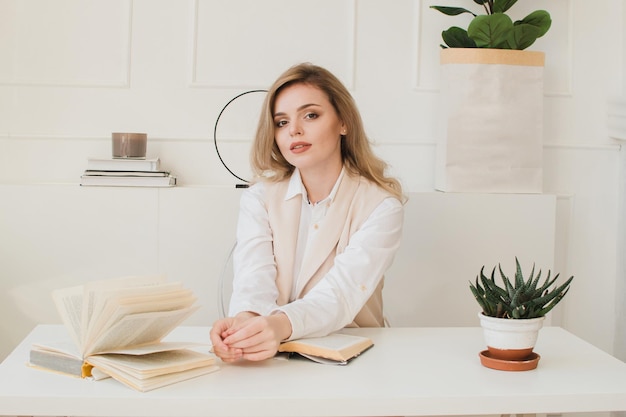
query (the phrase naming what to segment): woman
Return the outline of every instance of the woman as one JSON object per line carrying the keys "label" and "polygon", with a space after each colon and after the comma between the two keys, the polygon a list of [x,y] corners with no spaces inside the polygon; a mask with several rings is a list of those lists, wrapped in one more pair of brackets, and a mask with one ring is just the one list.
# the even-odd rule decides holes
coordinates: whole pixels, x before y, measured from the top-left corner
{"label": "woman", "polygon": [[261,360],[274,356],[280,343],[285,340],[326,335],[347,326],[383,327],[382,297],[383,275],[391,264],[401,238],[404,199],[400,182],[385,175],[386,164],[373,154],[358,111],[350,93],[334,75],[320,67],[305,63],[289,68],[269,89],[262,110],[251,157],[256,182],[242,193],[234,258],[235,274],[229,317],[215,322],[211,332],[214,353],[228,363],[240,359]]}

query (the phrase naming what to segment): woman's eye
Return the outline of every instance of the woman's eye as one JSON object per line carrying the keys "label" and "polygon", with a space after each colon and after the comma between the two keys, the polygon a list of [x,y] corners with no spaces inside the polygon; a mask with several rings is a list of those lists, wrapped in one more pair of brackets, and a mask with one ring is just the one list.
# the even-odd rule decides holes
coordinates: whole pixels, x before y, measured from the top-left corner
{"label": "woman's eye", "polygon": [[275,126],[279,128],[285,126],[287,123],[287,121],[283,120],[278,120],[280,121],[276,121]]}
{"label": "woman's eye", "polygon": [[316,119],[318,116],[318,114],[314,113],[307,113],[305,116],[306,119]]}

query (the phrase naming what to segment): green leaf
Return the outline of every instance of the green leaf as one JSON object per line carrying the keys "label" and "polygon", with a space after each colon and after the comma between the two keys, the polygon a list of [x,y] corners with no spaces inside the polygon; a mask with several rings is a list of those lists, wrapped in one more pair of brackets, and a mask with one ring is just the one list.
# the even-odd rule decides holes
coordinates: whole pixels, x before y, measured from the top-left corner
{"label": "green leaf", "polygon": [[[572,280],[573,280],[573,276],[560,286],[554,289],[550,293],[546,294],[545,298],[549,301],[550,297],[554,297],[554,294],[559,295],[568,291],[569,290],[569,286]],[[545,301],[543,296],[540,300],[545,304],[546,301]]]}
{"label": "green leaf", "polygon": [[496,13],[503,13],[509,10],[517,1],[518,0],[496,0],[494,1],[493,12]]}
{"label": "green leaf", "polygon": [[484,297],[484,292],[480,287],[477,282],[476,286],[470,282],[470,289],[475,298],[482,310],[486,315],[490,315],[491,314],[491,310],[489,306]]}
{"label": "green leaf", "polygon": [[[500,264],[498,264],[499,272],[507,293],[508,299],[512,299],[514,296],[515,292],[515,288],[511,283],[509,279],[505,275],[503,272]],[[493,279],[493,272],[492,274],[492,281]]]}
{"label": "green leaf", "polygon": [[447,30],[442,32],[442,38],[446,44],[448,46],[452,48],[475,48],[476,44],[473,39],[468,36],[467,31],[461,28],[454,26]]}
{"label": "green leaf", "polygon": [[[536,292],[537,286],[541,277],[542,272],[540,269],[539,271],[533,280],[532,277],[533,273],[531,272],[531,277],[532,281],[529,285],[529,290],[535,292]],[[534,263],[533,265],[533,271],[534,273]]]}
{"label": "green leaf", "polygon": [[507,49],[509,36],[512,36],[513,26],[513,22],[507,15],[500,13],[489,15],[481,15],[473,19],[468,28],[468,34],[475,42],[478,47],[488,48]]}
{"label": "green leaf", "polygon": [[538,30],[537,38],[541,37],[547,33],[551,26],[552,21],[550,15],[547,11],[543,10],[538,10],[531,13],[523,19],[515,22],[515,25],[530,25],[536,27]]}
{"label": "green leaf", "polygon": [[523,303],[521,302],[524,294],[523,288],[517,288],[511,298],[510,307],[514,310],[518,309]]}
{"label": "green leaf", "polygon": [[486,291],[489,291],[495,295],[499,298],[504,300],[508,300],[509,296],[508,289],[503,289],[496,284],[495,279],[495,267],[492,271],[490,279],[485,278],[484,282]]}
{"label": "green leaf", "polygon": [[513,27],[512,35],[509,39],[509,44],[510,49],[523,50],[527,48],[533,44],[539,36],[540,30],[538,27],[526,24],[518,24]]}
{"label": "green leaf", "polygon": [[516,256],[515,260],[516,264],[515,283],[516,288],[521,288],[524,284],[524,279],[520,264]]}
{"label": "green leaf", "polygon": [[464,8],[457,7],[439,6],[430,6],[430,8],[434,9],[440,12],[449,16],[454,16],[466,13],[473,14],[471,15],[476,16],[477,15],[472,12]]}
{"label": "green leaf", "polygon": [[514,308],[512,311],[512,318],[515,319],[520,319],[525,317],[526,313],[525,308],[524,310],[523,306],[521,306]]}
{"label": "green leaf", "polygon": [[544,283],[538,290],[539,293],[542,293],[548,290],[549,287],[555,283],[559,276],[557,273],[551,281],[550,277],[551,273],[549,270],[546,279]]}
{"label": "green leaf", "polygon": [[550,302],[547,304],[540,310],[536,313],[536,317],[543,316],[545,316],[550,310],[556,306],[567,293],[569,291],[569,287],[568,289],[561,293]]}

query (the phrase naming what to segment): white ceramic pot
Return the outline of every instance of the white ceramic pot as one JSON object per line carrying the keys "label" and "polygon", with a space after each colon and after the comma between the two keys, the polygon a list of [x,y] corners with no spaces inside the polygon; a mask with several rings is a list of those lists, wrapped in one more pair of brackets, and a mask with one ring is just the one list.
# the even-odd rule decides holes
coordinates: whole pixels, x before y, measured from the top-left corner
{"label": "white ceramic pot", "polygon": [[508,319],[489,317],[479,312],[478,316],[483,330],[485,339],[490,355],[495,358],[506,360],[519,360],[528,357],[532,352],[536,343],[539,330],[542,328],[545,317],[529,319]]}

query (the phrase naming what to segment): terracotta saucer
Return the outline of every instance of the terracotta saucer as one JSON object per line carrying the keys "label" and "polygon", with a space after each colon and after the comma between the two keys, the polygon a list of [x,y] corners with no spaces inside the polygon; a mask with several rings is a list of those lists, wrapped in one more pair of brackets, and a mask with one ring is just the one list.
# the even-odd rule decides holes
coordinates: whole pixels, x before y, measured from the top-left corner
{"label": "terracotta saucer", "polygon": [[488,350],[480,351],[479,357],[483,366],[493,369],[507,371],[523,371],[535,369],[537,367],[540,357],[537,353],[532,353],[526,358],[522,360],[504,360],[492,358]]}

